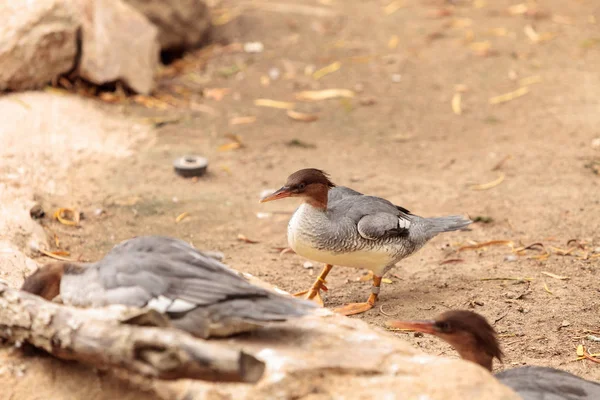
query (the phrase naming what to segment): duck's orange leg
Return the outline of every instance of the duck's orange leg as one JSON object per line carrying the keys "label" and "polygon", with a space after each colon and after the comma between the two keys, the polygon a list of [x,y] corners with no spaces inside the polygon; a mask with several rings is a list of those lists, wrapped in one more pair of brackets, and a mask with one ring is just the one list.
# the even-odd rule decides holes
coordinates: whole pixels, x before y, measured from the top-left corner
{"label": "duck's orange leg", "polygon": [[314,301],[321,306],[325,305],[324,304],[320,292],[321,289],[327,291],[327,287],[325,285],[325,279],[333,267],[334,265],[326,264],[321,272],[313,284],[311,289],[294,294],[294,296],[299,297],[303,297],[310,300]]}
{"label": "duck's orange leg", "polygon": [[339,308],[334,309],[334,312],[341,314],[346,316],[351,315],[359,314],[365,312],[374,307],[377,300],[381,285],[382,277],[380,276],[373,275],[373,285],[371,289],[371,293],[367,301],[363,303],[351,303],[343,306]]}

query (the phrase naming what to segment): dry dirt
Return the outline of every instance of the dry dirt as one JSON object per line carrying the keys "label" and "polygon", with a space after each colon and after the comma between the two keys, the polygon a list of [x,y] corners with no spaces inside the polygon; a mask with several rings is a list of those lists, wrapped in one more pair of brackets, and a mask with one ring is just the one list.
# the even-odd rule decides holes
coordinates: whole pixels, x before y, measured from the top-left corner
{"label": "dry dirt", "polygon": [[[86,216],[77,230],[46,220],[73,256],[95,261],[119,241],[141,234],[172,235],[192,242],[199,248],[224,251],[227,263],[292,292],[307,289],[321,267],[304,268],[305,259],[291,253],[280,256],[274,248],[286,246],[286,224],[298,201],[288,200],[259,205],[261,191],[280,187],[291,172],[304,167],[324,168],[336,183],[386,198],[422,216],[465,214],[492,218],[490,223],[474,223],[470,231],[442,234],[390,272],[376,308],[358,317],[380,327],[393,314],[395,318],[430,318],[448,309],[468,308],[487,316],[499,332],[506,357],[499,369],[528,364],[558,367],[591,379],[600,379],[600,365],[587,361],[574,362],[576,345],[583,344],[592,352],[600,352],[600,343],[585,339],[585,330],[600,332],[600,176],[585,165],[600,157],[600,149],[591,143],[600,136],[600,8],[595,1],[545,1],[535,16],[507,14],[511,1],[456,1],[454,6],[441,1],[398,1],[395,13],[389,1],[289,1],[307,8],[282,7],[274,11],[248,7],[230,22],[215,29],[214,40],[223,44],[263,42],[265,51],[251,55],[232,46],[210,53],[206,49],[191,60],[207,59],[202,69],[162,82],[162,94],[178,86],[199,94],[203,88],[230,88],[220,101],[212,97],[201,100],[214,114],[177,107],[162,111],[138,106],[102,105],[105,109],[137,118],[160,118],[154,143],[127,159],[102,165],[78,165],[78,183],[67,197],[39,195],[46,211],[61,206],[78,206]],[[357,90],[355,99],[299,103],[302,111],[319,114],[316,122],[301,122],[290,119],[284,110],[254,106],[255,98],[294,102],[294,91],[331,88]],[[370,282],[358,281],[364,271],[335,266],[329,277],[325,301],[328,308],[367,299]],[[209,174],[196,181],[175,176],[171,160],[188,153],[205,155],[210,161]],[[551,254],[547,259],[535,259],[544,252],[534,248],[515,258],[508,245],[458,252],[460,246],[494,240],[512,240],[517,247],[541,242]],[[433,338],[399,332],[399,336],[435,355],[456,357],[450,347]],[[503,104],[489,105],[489,98],[519,89],[521,79],[531,77],[528,94]],[[339,61],[342,68],[317,80],[305,75],[305,68],[318,69]],[[219,152],[229,133],[241,136],[243,148]],[[458,85],[462,85],[462,115],[454,114],[451,104]],[[505,180],[488,190],[475,191],[470,186],[495,180],[502,173]],[[254,124],[231,125],[232,117],[256,116]],[[233,15],[238,2],[222,1],[216,6]],[[332,10],[334,17],[309,15],[318,9]],[[279,70],[280,77],[265,84],[272,68]],[[237,239],[239,233],[259,242],[253,245]],[[531,278],[531,282],[485,278]],[[453,9],[453,15],[439,16],[441,8]],[[186,211],[189,215],[177,224],[175,218]],[[531,41],[532,31],[539,33],[540,42]],[[556,249],[576,248],[564,256]],[[485,48],[490,43],[487,56],[474,51]],[[568,277],[561,281],[542,272]],[[308,147],[289,145],[296,140]],[[491,169],[508,157],[498,170]],[[256,213],[271,213],[260,219]]]}

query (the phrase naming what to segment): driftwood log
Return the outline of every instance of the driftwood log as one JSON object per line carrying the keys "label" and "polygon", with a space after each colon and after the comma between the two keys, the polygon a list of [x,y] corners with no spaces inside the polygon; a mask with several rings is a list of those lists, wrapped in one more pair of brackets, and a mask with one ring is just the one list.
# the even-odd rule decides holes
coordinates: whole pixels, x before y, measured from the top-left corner
{"label": "driftwood log", "polygon": [[182,331],[167,327],[154,327],[131,325],[154,319],[151,313],[124,307],[116,306],[99,309],[79,309],[46,301],[41,298],[19,290],[11,289],[0,282],[0,339],[18,346],[25,342],[42,349],[58,358],[77,361],[101,368],[120,368],[149,377],[171,380],[180,378],[230,382],[256,382],[262,377],[265,367],[263,362],[239,350],[198,339]]}

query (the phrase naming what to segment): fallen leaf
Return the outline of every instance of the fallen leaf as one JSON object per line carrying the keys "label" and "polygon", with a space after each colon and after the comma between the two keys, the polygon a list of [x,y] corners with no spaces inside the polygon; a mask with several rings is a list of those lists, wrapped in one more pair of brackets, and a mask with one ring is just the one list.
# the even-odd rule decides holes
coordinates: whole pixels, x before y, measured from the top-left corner
{"label": "fallen leaf", "polygon": [[508,8],[508,12],[512,15],[520,15],[524,14],[528,12],[529,8],[526,4],[522,3],[518,4],[516,4],[509,7]]}
{"label": "fallen leaf", "polygon": [[80,219],[80,214],[73,209],[69,208],[58,208],[54,214],[54,216],[61,224],[71,226],[78,226]]}
{"label": "fallen leaf", "polygon": [[238,234],[237,239],[241,241],[246,243],[253,244],[259,243],[258,241],[254,240],[252,240],[248,238],[244,235],[242,234]]}
{"label": "fallen leaf", "polygon": [[502,103],[510,101],[523,96],[529,93],[529,88],[525,86],[518,89],[514,91],[490,98],[488,103],[493,105]]}
{"label": "fallen leaf", "polygon": [[314,114],[304,113],[296,111],[290,109],[290,110],[287,111],[288,118],[289,117],[294,120],[299,121],[308,122],[312,122],[318,120],[318,115]]}
{"label": "fallen leaf", "polygon": [[241,143],[237,142],[232,142],[219,146],[217,150],[222,152],[227,151],[235,150],[240,148],[242,147]]}
{"label": "fallen leaf", "polygon": [[467,250],[472,250],[479,249],[485,247],[499,245],[506,245],[511,247],[513,246],[513,242],[512,241],[504,240],[492,240],[494,241],[490,241],[476,244],[472,245],[468,245],[460,247],[457,251],[460,252]]}
{"label": "fallen leaf", "polygon": [[389,16],[390,15],[394,13],[401,8],[404,7],[403,1],[401,0],[395,0],[387,4],[383,9],[384,13]]}
{"label": "fallen leaf", "polygon": [[439,263],[439,265],[444,265],[449,264],[460,263],[464,262],[464,259],[456,258],[455,259],[451,259],[445,260]]}
{"label": "fallen leaf", "polygon": [[350,98],[354,97],[354,92],[350,90],[346,89],[324,89],[326,90],[312,91],[304,91],[295,93],[296,99],[302,101],[318,101],[336,98],[342,97],[343,98]]}
{"label": "fallen leaf", "polygon": [[53,251],[49,253],[52,254],[56,256],[68,257],[70,254],[70,252],[62,250],[57,250],[59,251]]}
{"label": "fallen leaf", "polygon": [[503,182],[505,178],[505,174],[502,172],[500,172],[498,178],[495,180],[487,183],[475,185],[473,185],[470,187],[472,190],[476,190],[480,191],[483,190],[487,190],[499,185],[499,184]]}
{"label": "fallen leaf", "polygon": [[311,148],[316,148],[316,145],[315,145],[311,143],[307,143],[298,139],[293,139],[286,143],[286,145],[292,147]]}
{"label": "fallen leaf", "polygon": [[570,279],[569,277],[565,276],[557,275],[549,272],[543,271],[541,273],[550,277],[561,280],[566,280]]}
{"label": "fallen leaf", "polygon": [[544,283],[544,289],[547,293],[552,294],[553,294],[551,290],[548,287],[546,283]]}
{"label": "fallen leaf", "polygon": [[37,251],[51,258],[63,261],[77,261],[69,258],[68,258],[55,254],[55,252],[49,252],[45,250],[38,248]]}
{"label": "fallen leaf", "polygon": [[257,106],[267,107],[281,109],[291,109],[295,108],[295,103],[289,102],[278,101],[269,99],[256,99],[253,103]]}
{"label": "fallen leaf", "polygon": [[209,88],[203,90],[203,95],[204,97],[209,99],[213,99],[217,101],[221,101],[231,90],[230,88]]}
{"label": "fallen leaf", "polygon": [[462,114],[461,101],[461,94],[462,93],[458,92],[453,95],[453,96],[451,104],[453,112],[457,115],[461,115]]}
{"label": "fallen leaf", "polygon": [[232,125],[237,125],[250,124],[255,123],[257,119],[256,116],[247,116],[245,117],[235,117],[231,119],[230,118],[229,124]]}
{"label": "fallen leaf", "polygon": [[188,212],[184,212],[182,213],[176,217],[175,222],[178,223],[180,222],[188,216],[189,214]]}
{"label": "fallen leaf", "polygon": [[393,281],[391,279],[387,278],[382,278],[381,282],[384,283],[389,284],[393,284]]}
{"label": "fallen leaf", "polygon": [[315,80],[318,80],[327,75],[337,71],[341,68],[341,62],[337,61],[333,63],[314,72],[312,75]]}
{"label": "fallen leaf", "polygon": [[577,346],[576,351],[577,356],[582,357],[584,356],[585,351],[583,345],[581,345],[581,344]]}

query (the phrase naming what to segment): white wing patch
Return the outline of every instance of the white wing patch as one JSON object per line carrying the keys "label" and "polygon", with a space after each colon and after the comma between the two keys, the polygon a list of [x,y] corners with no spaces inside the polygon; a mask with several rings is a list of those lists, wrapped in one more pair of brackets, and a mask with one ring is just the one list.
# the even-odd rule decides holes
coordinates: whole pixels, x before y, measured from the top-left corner
{"label": "white wing patch", "polygon": [[411,224],[411,223],[409,220],[401,218],[399,218],[399,227],[402,229],[409,229]]}
{"label": "white wing patch", "polygon": [[171,299],[161,295],[161,296],[152,299],[147,303],[147,307],[155,310],[161,313],[172,312],[186,312],[196,308],[197,305],[184,300],[178,299]]}

